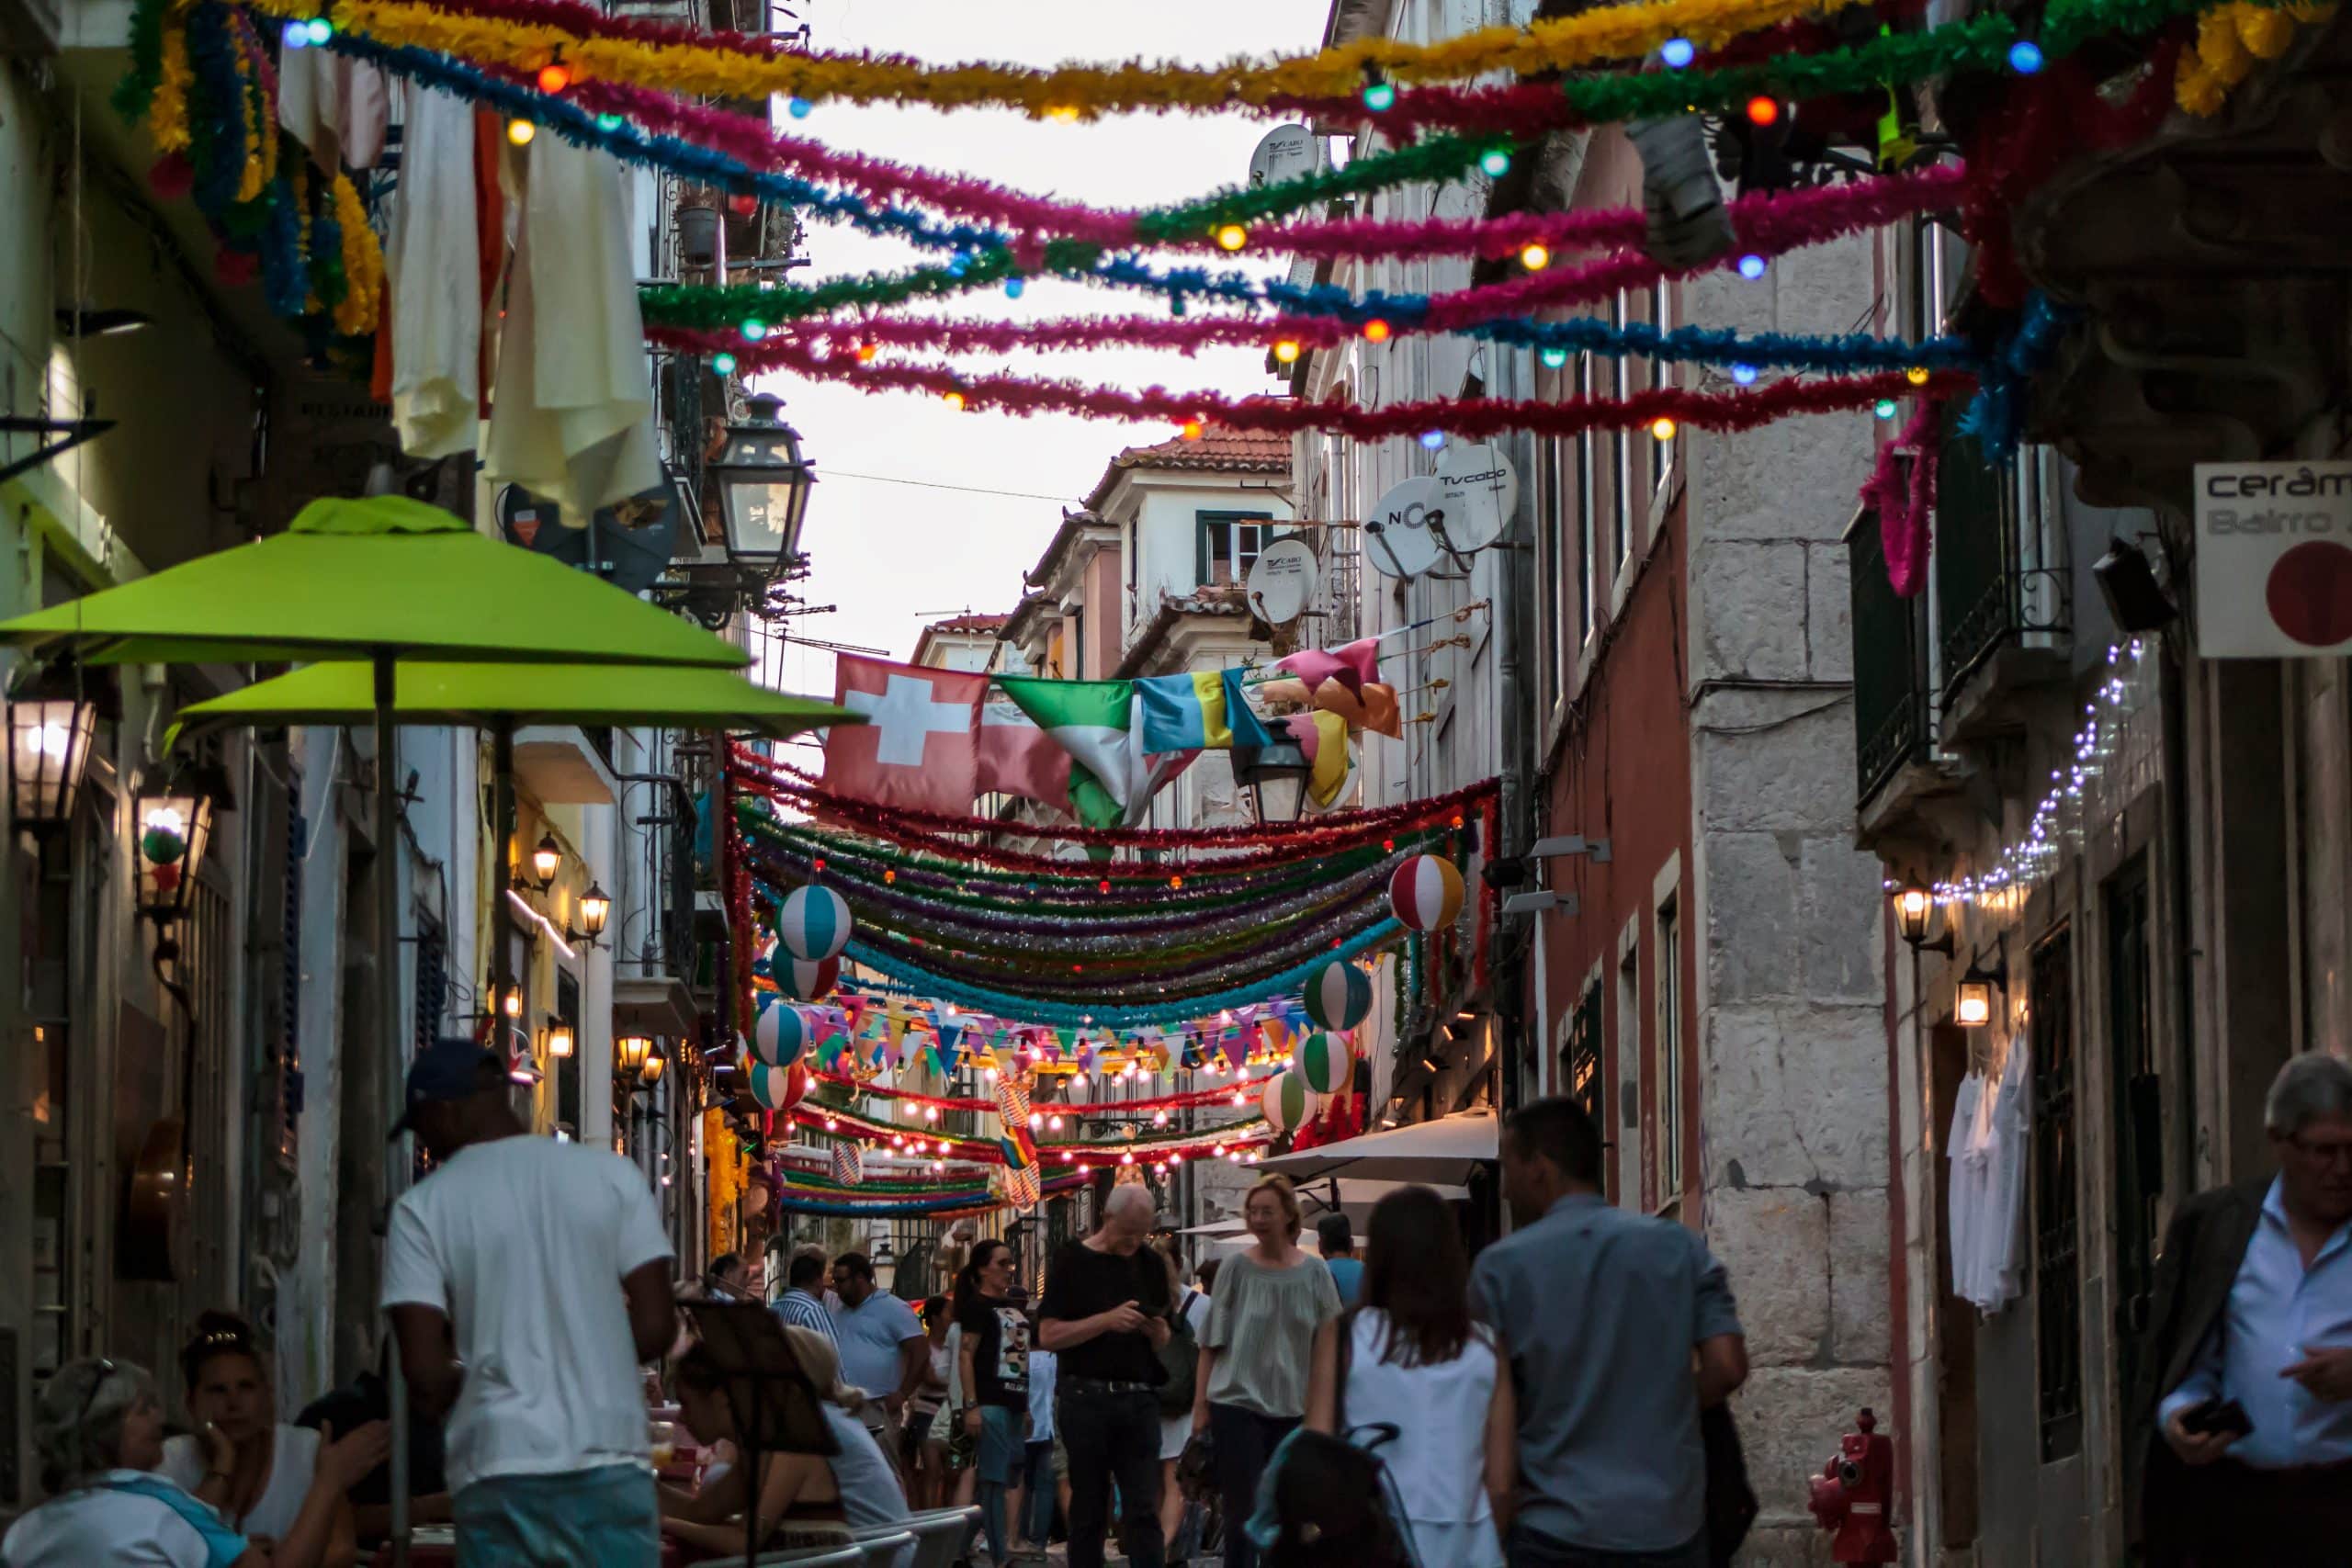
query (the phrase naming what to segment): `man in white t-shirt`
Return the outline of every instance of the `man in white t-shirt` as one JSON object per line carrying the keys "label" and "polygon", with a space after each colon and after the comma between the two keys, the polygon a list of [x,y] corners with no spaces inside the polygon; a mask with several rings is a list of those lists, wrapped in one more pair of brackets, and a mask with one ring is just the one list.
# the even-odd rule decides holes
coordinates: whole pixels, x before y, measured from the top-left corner
{"label": "man in white t-shirt", "polygon": [[387,1236],[381,1299],[398,1339],[410,1397],[424,1419],[447,1417],[447,1468],[461,1564],[652,1568],[660,1560],[658,1512],[639,1367],[666,1351],[675,1331],[669,1277],[673,1251],[643,1174],[621,1156],[590,1146],[530,1136],[512,1110],[503,1064],[469,1040],[441,1039],[419,1055],[409,1072],[407,1110],[393,1132],[414,1130],[438,1168],[393,1206]]}

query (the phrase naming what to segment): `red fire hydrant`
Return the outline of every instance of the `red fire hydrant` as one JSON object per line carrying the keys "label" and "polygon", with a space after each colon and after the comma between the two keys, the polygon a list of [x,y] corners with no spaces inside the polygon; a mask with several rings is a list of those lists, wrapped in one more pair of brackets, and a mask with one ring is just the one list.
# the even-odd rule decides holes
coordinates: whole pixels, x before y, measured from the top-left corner
{"label": "red fire hydrant", "polygon": [[1876,1418],[1866,1407],[1858,1416],[1859,1431],[1841,1436],[1838,1450],[1811,1482],[1809,1506],[1822,1529],[1833,1531],[1832,1561],[1839,1564],[1891,1564],[1897,1560],[1896,1543],[1886,1517],[1893,1502],[1894,1472],[1893,1441],[1875,1433]]}

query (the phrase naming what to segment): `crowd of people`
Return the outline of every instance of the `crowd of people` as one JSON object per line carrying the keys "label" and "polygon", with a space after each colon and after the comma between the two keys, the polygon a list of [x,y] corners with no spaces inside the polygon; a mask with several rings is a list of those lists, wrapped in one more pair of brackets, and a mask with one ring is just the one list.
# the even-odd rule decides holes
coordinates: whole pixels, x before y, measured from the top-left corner
{"label": "crowd of people", "polygon": [[[1724,1276],[1690,1233],[1600,1202],[1599,1134],[1573,1105],[1546,1100],[1510,1119],[1501,1172],[1520,1228],[1470,1266],[1453,1212],[1427,1188],[1397,1190],[1374,1210],[1363,1260],[1343,1218],[1328,1215],[1306,1250],[1300,1199],[1279,1176],[1257,1182],[1243,1204],[1250,1244],[1188,1279],[1142,1184],[1114,1186],[1091,1234],[1060,1247],[1034,1302],[1003,1240],[973,1242],[947,1295],[910,1303],[879,1286],[870,1258],[806,1248],[771,1262],[783,1285],[770,1306],[834,1451],[746,1453],[722,1349],[691,1331],[714,1305],[762,1298],[746,1260],[727,1256],[681,1288],[653,1197],[637,1168],[614,1153],[526,1134],[495,1057],[454,1039],[429,1046],[411,1067],[405,1114],[435,1168],[390,1209],[379,1298],[390,1337],[379,1366],[282,1423],[270,1359],[242,1320],[205,1314],[179,1359],[186,1432],[166,1437],[164,1393],[142,1368],[103,1359],[69,1363],[40,1391],[37,1423],[46,1500],[18,1519],[0,1547],[8,1568],[138,1563],[173,1568],[348,1568],[391,1528],[389,1351],[395,1349],[412,1411],[408,1517],[452,1528],[459,1563],[624,1567],[839,1544],[924,1510],[978,1504],[984,1560],[1003,1568],[1065,1537],[1070,1568],[1100,1568],[1112,1540],[1136,1568],[1205,1557],[1204,1514],[1226,1568],[1283,1562],[1295,1522],[1267,1507],[1268,1478],[1302,1428],[1379,1447],[1422,1568],[1703,1562],[1698,1410],[1735,1388],[1745,1367]],[[671,1418],[692,1438],[695,1464],[654,1471]]]}

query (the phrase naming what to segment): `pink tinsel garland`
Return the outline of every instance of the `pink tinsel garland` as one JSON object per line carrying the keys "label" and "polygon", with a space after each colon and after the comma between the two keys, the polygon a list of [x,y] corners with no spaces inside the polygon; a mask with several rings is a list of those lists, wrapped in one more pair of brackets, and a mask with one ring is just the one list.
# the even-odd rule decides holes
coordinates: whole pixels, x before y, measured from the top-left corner
{"label": "pink tinsel garland", "polygon": [[[1478,438],[1521,429],[1540,435],[1566,436],[1589,430],[1641,428],[1663,417],[1694,428],[1724,431],[1749,430],[1791,415],[1844,411],[1918,390],[1901,371],[1865,377],[1786,379],[1759,389],[1732,393],[1697,393],[1676,388],[1652,389],[1622,400],[1581,398],[1552,401],[1442,400],[1370,409],[1338,401],[1262,398],[1232,399],[1211,392],[1174,393],[1158,387],[1136,392],[1113,387],[1004,375],[967,377],[936,367],[866,365],[786,345],[773,356],[775,367],[843,383],[868,393],[910,390],[962,397],[966,409],[991,409],[1012,413],[1069,412],[1095,418],[1211,423],[1232,429],[1283,433],[1323,430],[1366,441],[1437,432]],[[1950,394],[1973,384],[1970,376],[1948,372],[1930,378],[1928,391]]]}
{"label": "pink tinsel garland", "polygon": [[[1940,449],[1940,398],[1932,395],[1923,399],[1896,438],[1880,446],[1872,472],[1860,491],[1861,502],[1878,513],[1884,561],[1890,583],[1899,597],[1914,597],[1923,586],[1930,545],[1929,524],[1935,502]],[[1913,457],[1906,476],[1900,459],[1906,451]]]}

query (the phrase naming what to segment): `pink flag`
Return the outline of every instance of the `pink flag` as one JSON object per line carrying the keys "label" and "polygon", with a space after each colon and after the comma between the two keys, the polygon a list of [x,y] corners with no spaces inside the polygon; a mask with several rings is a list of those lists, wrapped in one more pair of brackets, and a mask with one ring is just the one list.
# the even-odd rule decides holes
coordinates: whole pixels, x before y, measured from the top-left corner
{"label": "pink flag", "polygon": [[1358,691],[1363,682],[1377,679],[1377,638],[1363,638],[1331,650],[1314,649],[1303,650],[1275,662],[1272,669],[1301,677],[1311,691],[1328,680],[1337,679],[1351,691]]}

